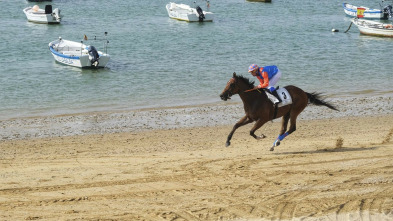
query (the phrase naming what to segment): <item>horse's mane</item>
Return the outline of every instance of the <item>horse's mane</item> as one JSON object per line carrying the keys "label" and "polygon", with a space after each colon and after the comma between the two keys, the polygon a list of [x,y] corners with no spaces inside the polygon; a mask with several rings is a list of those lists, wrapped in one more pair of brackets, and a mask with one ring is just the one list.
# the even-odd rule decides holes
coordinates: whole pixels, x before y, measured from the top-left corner
{"label": "horse's mane", "polygon": [[241,75],[238,76],[237,74],[236,78],[242,81],[247,84],[250,88],[253,88],[254,86],[255,81],[251,81],[251,80]]}

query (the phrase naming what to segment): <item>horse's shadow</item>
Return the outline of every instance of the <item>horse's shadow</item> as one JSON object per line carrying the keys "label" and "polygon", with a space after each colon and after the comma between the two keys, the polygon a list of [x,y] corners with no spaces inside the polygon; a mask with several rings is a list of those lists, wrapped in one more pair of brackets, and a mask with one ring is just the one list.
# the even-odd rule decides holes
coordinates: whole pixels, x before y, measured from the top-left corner
{"label": "horse's shadow", "polygon": [[371,147],[359,147],[353,148],[345,147],[330,149],[326,149],[328,148],[318,150],[306,151],[287,152],[278,153],[276,152],[272,154],[276,155],[284,155],[303,154],[319,154],[336,152],[339,153],[347,152],[362,151],[369,151],[378,149],[381,146],[375,146]]}

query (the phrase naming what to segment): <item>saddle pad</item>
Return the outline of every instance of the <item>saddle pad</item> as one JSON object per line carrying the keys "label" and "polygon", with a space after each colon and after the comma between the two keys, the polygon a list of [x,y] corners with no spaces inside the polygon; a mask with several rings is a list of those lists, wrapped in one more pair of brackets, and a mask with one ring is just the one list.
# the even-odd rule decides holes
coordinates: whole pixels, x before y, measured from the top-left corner
{"label": "saddle pad", "polygon": [[[288,91],[284,88],[279,88],[278,90],[277,88],[277,93],[282,101],[282,102],[278,104],[278,107],[286,106],[287,105],[292,104],[292,99]],[[277,98],[268,92],[265,92],[267,96],[272,102],[273,104],[276,101],[278,101]]]}
{"label": "saddle pad", "polygon": [[291,104],[292,104],[292,100],[291,96],[288,91],[284,88],[279,88],[278,90],[277,88],[277,93],[280,97],[282,101],[278,106],[279,107],[285,106]]}

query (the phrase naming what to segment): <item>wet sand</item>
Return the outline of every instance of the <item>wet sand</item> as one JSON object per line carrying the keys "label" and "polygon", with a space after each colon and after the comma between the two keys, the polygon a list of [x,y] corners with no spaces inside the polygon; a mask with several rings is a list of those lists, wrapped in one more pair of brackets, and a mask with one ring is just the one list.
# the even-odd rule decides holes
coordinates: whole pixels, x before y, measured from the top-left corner
{"label": "wet sand", "polygon": [[[79,135],[103,134],[110,133],[137,132],[161,129],[173,129],[232,125],[244,115],[244,111],[241,101],[235,97],[234,101],[221,102],[214,104],[205,105],[167,108],[134,110],[117,112],[97,112],[68,115],[46,116],[41,117],[19,118],[0,121],[0,141],[37,138],[57,137]],[[334,111],[327,108],[310,105],[299,115],[298,120],[309,120],[338,118],[350,116],[376,116],[389,114],[393,114],[393,98],[390,93],[386,95],[367,97],[360,97],[325,99],[338,107],[339,112]],[[282,119],[277,119],[274,121],[279,121]]]}
{"label": "wet sand", "polygon": [[380,97],[328,100],[340,108],[340,113],[323,107],[309,106],[300,116],[296,132],[287,137],[273,152],[269,150],[279,131],[280,121],[269,122],[256,133],[263,133],[268,137],[262,140],[256,140],[249,136],[250,124],[238,129],[233,138],[231,146],[225,148],[225,140],[233,125],[243,114],[241,104],[234,102],[192,107],[183,107],[154,110],[142,110],[113,113],[92,113],[76,115],[15,119],[1,121],[0,164],[0,220],[228,220],[393,220],[393,102],[389,96]]}

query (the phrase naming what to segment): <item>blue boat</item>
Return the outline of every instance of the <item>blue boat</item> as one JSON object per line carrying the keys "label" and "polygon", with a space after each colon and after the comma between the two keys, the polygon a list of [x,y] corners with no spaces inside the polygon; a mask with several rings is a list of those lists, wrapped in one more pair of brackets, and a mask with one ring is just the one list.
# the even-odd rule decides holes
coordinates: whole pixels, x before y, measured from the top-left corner
{"label": "blue boat", "polygon": [[355,6],[347,3],[343,3],[344,12],[349,16],[352,17],[357,17],[357,9],[359,8],[363,8],[364,10],[363,17],[361,18],[366,19],[380,19],[385,20],[392,16],[392,7],[391,5],[387,5],[380,9],[372,9],[367,7],[361,6]]}
{"label": "blue boat", "polygon": [[[79,42],[76,42],[62,39],[60,36],[59,39],[49,43],[49,49],[56,61],[64,64],[76,67],[85,68],[91,67],[96,68],[101,68],[105,67],[108,62],[110,58],[109,54],[99,51],[93,46],[83,44],[83,41]],[[105,52],[107,45],[108,41],[106,39],[105,44]]]}

